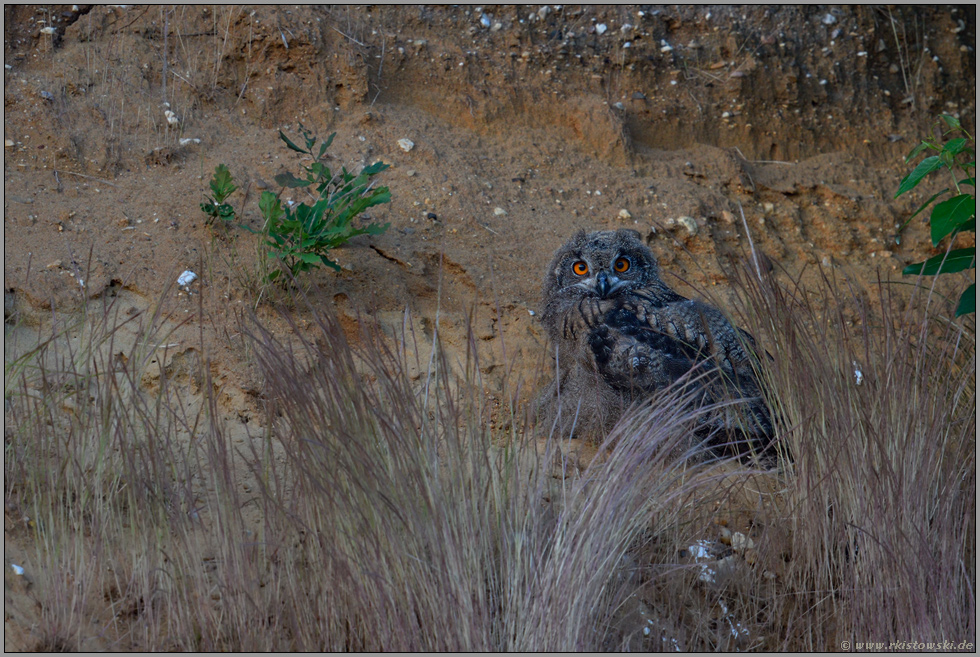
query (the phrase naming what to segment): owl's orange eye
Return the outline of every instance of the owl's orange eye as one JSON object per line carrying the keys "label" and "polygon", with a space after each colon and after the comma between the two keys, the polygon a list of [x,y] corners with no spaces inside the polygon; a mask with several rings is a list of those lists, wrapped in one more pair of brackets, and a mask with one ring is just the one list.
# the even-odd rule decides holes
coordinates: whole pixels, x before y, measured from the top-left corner
{"label": "owl's orange eye", "polygon": [[573,272],[578,275],[582,276],[586,275],[589,271],[588,265],[585,261],[581,261],[581,260],[574,263],[572,267]]}
{"label": "owl's orange eye", "polygon": [[625,257],[620,257],[615,261],[614,266],[614,270],[618,273],[624,273],[630,269],[631,263],[629,259]]}

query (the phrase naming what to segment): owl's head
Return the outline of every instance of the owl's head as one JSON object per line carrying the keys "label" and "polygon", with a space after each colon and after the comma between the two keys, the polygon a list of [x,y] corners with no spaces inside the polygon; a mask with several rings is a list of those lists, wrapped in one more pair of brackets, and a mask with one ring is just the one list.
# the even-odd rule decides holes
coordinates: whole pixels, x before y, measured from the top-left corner
{"label": "owl's head", "polygon": [[614,231],[578,232],[557,252],[549,268],[544,287],[546,297],[556,294],[563,296],[592,296],[600,298],[609,298],[659,281],[659,267],[655,257],[635,230],[621,229]]}

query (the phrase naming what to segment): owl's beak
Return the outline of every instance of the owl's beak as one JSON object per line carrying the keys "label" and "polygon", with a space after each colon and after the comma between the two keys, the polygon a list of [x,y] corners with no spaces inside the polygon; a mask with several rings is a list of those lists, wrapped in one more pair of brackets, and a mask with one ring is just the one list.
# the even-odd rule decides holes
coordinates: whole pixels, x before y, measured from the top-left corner
{"label": "owl's beak", "polygon": [[600,298],[606,298],[612,288],[612,285],[606,272],[602,271],[596,276],[596,288],[599,294]]}

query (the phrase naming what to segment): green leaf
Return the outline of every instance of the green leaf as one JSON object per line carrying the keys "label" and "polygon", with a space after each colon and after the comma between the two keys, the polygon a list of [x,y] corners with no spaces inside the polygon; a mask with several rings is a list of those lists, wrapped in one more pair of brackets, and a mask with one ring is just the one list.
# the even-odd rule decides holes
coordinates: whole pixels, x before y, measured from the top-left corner
{"label": "green leaf", "polygon": [[337,134],[338,133],[334,132],[329,135],[325,141],[325,147],[329,148]]}
{"label": "green leaf", "polygon": [[962,129],[960,122],[957,118],[949,115],[943,114],[939,117],[946,123],[948,127],[954,130]]}
{"label": "green leaf", "polygon": [[956,230],[961,225],[967,222],[976,215],[976,200],[974,196],[967,194],[961,194],[937,204],[933,209],[930,220],[931,236],[934,247],[945,237]]}
{"label": "green leaf", "polygon": [[955,313],[957,317],[975,312],[976,296],[976,285],[974,282],[963,292],[959,300]]}
{"label": "green leaf", "polygon": [[909,191],[918,185],[925,176],[937,170],[943,166],[942,159],[938,156],[932,156],[925,159],[909,174],[902,180],[899,189],[894,198],[895,198]]}
{"label": "green leaf", "polygon": [[362,174],[368,176],[373,176],[389,168],[391,166],[379,160],[379,161],[367,166],[362,170]]}
{"label": "green leaf", "polygon": [[976,187],[975,182],[975,176],[973,177],[966,178],[958,182],[959,185],[967,185],[975,188]]}
{"label": "green leaf", "polygon": [[968,145],[968,140],[964,138],[957,138],[949,141],[943,146],[942,152],[947,153],[954,156],[962,151]]}
{"label": "green leaf", "polygon": [[285,143],[287,147],[297,152],[301,153],[305,153],[308,151],[305,151],[296,145],[280,130],[279,133],[280,139]]}
{"label": "green leaf", "polygon": [[328,148],[328,145],[325,141],[321,146],[319,153],[319,154],[316,159],[319,160],[323,158]]}
{"label": "green leaf", "polygon": [[385,232],[390,226],[390,222],[383,224],[370,224],[362,229],[365,233],[373,235],[379,235]]}
{"label": "green leaf", "polygon": [[975,246],[962,249],[958,249],[932,257],[924,262],[906,266],[903,270],[903,275],[932,275],[956,272],[975,267]]}
{"label": "green leaf", "polygon": [[905,159],[906,163],[910,162],[913,159],[918,155],[927,149],[933,147],[930,143],[926,142],[920,142],[917,146],[912,149]]}
{"label": "green leaf", "polygon": [[976,221],[975,217],[968,221],[958,226],[954,232],[954,235],[959,233],[968,231],[972,232],[976,232]]}
{"label": "green leaf", "polygon": [[232,177],[228,168],[225,164],[218,164],[210,182],[210,187],[213,193],[216,204],[221,204],[232,193],[237,189],[233,182]]}
{"label": "green leaf", "polygon": [[271,227],[277,223],[284,213],[278,196],[269,191],[264,191],[261,195],[259,202],[259,208],[262,215],[265,219],[267,223],[267,228]]}
{"label": "green leaf", "polygon": [[306,187],[310,185],[312,181],[297,178],[292,173],[286,172],[275,175],[274,179],[277,184],[283,187],[296,188]]}

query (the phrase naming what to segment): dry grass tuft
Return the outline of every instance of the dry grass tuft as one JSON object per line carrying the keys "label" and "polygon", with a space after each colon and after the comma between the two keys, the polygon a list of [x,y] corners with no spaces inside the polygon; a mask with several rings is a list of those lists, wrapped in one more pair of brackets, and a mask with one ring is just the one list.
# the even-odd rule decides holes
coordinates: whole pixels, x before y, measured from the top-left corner
{"label": "dry grass tuft", "polygon": [[[768,474],[726,461],[698,459],[688,437],[697,420],[674,391],[623,420],[590,468],[558,478],[551,464],[564,462],[561,440],[540,437],[517,410],[494,430],[473,347],[464,362],[450,362],[437,343],[419,345],[409,329],[393,340],[368,330],[352,345],[333,316],[317,315],[316,327],[281,340],[252,320],[246,334],[264,379],[268,419],[250,440],[235,442],[223,417],[208,362],[188,360],[190,387],[165,366],[158,345],[167,344],[166,312],[123,318],[111,302],[91,302],[81,323],[54,328],[35,350],[5,358],[5,497],[33,538],[31,594],[41,603],[36,645],[80,649],[99,647],[148,650],[345,650],[838,649],[841,641],[975,641],[975,329],[937,319],[928,297],[912,299],[903,311],[884,285],[879,316],[828,285],[824,297],[747,277],[739,285],[745,325],[773,357],[765,372],[793,461]],[[736,546],[705,561],[720,513],[749,508],[759,531],[751,551]],[[862,314],[852,325],[844,311],[855,308]],[[137,334],[122,344],[122,330]]]}

